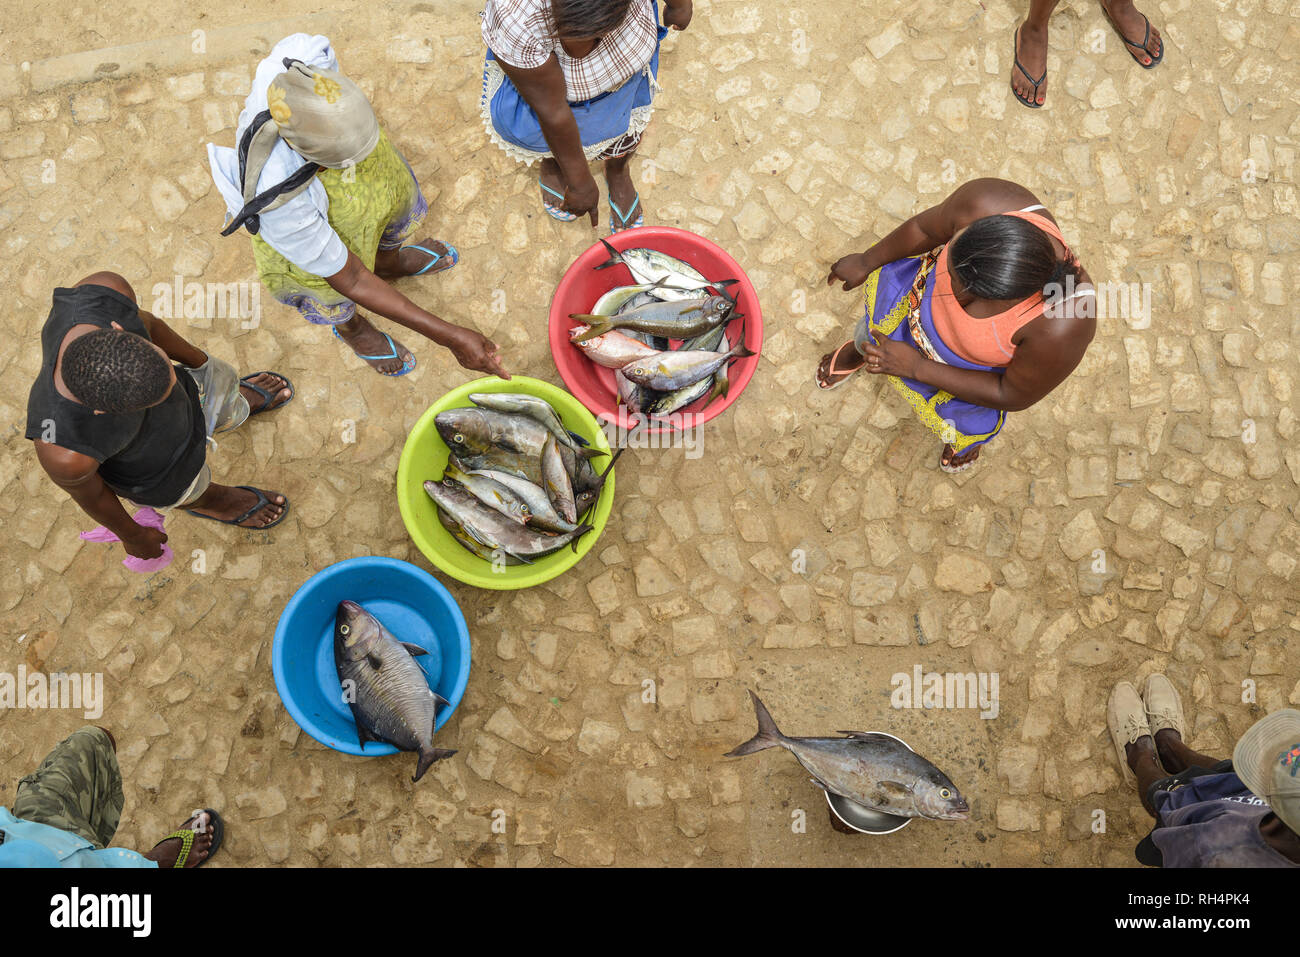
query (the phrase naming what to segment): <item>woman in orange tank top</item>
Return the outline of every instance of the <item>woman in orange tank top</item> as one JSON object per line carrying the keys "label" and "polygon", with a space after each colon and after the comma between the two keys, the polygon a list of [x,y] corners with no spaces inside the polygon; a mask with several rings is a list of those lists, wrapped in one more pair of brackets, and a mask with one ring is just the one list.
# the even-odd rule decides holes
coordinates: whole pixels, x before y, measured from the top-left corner
{"label": "woman in orange tank top", "polygon": [[816,377],[820,388],[834,388],[860,369],[886,376],[919,416],[945,442],[939,465],[947,472],[966,470],[978,457],[981,447],[1000,431],[1007,412],[1024,410],[1045,397],[1078,366],[1095,332],[1091,281],[1066,243],[1050,214],[1026,188],[1001,179],[976,179],[961,186],[942,203],[909,219],[864,253],[842,257],[832,268],[827,283],[842,281],[845,291],[866,285],[867,309],[854,338],[823,358]]}

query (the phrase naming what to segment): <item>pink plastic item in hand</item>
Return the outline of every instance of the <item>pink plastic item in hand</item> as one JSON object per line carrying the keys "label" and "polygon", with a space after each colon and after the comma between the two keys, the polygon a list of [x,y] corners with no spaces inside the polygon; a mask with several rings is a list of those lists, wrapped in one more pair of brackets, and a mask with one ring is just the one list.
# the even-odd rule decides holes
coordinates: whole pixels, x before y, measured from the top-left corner
{"label": "pink plastic item in hand", "polygon": [[[166,567],[173,561],[174,553],[168,544],[163,543],[161,556],[151,559],[143,559],[128,555],[122,562],[127,569],[139,573],[151,573]],[[164,517],[153,508],[143,507],[134,514],[133,520],[139,525],[164,531]],[[88,532],[83,532],[78,536],[85,541],[108,543],[120,542],[120,538],[110,530],[101,525]]]}

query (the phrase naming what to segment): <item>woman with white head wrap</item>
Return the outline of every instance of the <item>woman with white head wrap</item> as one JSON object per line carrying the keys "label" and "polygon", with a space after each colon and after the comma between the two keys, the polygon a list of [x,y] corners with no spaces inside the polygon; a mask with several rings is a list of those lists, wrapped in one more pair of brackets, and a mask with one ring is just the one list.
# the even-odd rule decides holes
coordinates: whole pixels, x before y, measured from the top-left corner
{"label": "woman with white head wrap", "polygon": [[252,234],[254,257],[262,282],[278,301],[294,307],[310,322],[333,327],[334,333],[382,375],[404,375],[416,366],[412,352],[367,320],[358,307],[403,325],[449,348],[463,367],[504,376],[496,345],[474,330],[448,323],[411,302],[385,280],[442,271],[458,263],[456,248],[438,241],[410,242],[428,209],[410,166],[389,141],[364,93],[340,71],[327,37],[296,34],[280,41],[259,65],[237,128],[237,149],[207,145],[213,177],[229,209],[225,236],[242,228]]}

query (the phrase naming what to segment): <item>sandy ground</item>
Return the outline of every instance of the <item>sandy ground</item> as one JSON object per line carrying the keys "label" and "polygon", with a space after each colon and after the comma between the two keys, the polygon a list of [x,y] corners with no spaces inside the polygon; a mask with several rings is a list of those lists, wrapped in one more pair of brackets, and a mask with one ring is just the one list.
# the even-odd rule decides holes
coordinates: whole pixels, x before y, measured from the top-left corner
{"label": "sandy ground", "polygon": [[[119,845],[147,846],[199,804],[222,809],[229,829],[222,865],[1063,864],[1127,866],[1148,822],[1118,774],[1103,711],[1111,684],[1163,669],[1183,691],[1193,746],[1222,755],[1258,716],[1300,698],[1297,640],[1296,251],[1300,241],[1295,173],[1300,4],[1293,0],[1171,1],[1147,8],[1166,36],[1167,62],[1151,74],[1135,67],[1092,2],[1065,3],[1053,23],[1049,108],[1031,113],[1013,102],[1006,82],[1019,3],[875,3],[698,1],[692,29],[665,46],[662,97],[636,170],[650,221],[693,229],[720,243],[744,265],[763,296],[767,334],[760,371],[738,405],[707,427],[703,458],[639,449],[622,459],[614,517],[596,549],[565,577],[526,593],[486,594],[444,578],[469,617],[475,650],[469,692],[439,741],[461,752],[412,786],[410,756],[368,760],[333,753],[298,731],[274,692],[269,649],[279,610],[304,579],[331,562],[375,552],[427,565],[405,535],[392,492],[405,431],[435,397],[470,377],[446,356],[407,337],[421,364],[406,380],[380,380],[327,335],[267,299],[258,329],[223,319],[176,320],[183,334],[245,370],[284,369],[299,386],[293,406],[222,440],[212,460],[217,478],[284,489],[295,511],[274,533],[254,535],[177,515],[167,525],[178,561],[148,578],[123,570],[120,550],[77,540],[90,522],[38,467],[21,425],[51,290],[102,267],[122,272],[145,297],[156,283],[252,279],[248,240],[218,236],[224,208],[205,173],[204,143],[233,144],[233,122],[263,47],[251,40],[243,57],[33,93],[20,73],[0,106],[0,276],[9,304],[0,314],[0,506],[7,535],[0,566],[0,670],[102,672],[127,787]],[[1011,422],[973,471],[954,479],[937,471],[938,446],[884,383],[861,379],[829,395],[813,387],[816,361],[857,319],[859,299],[822,285],[828,265],[975,175],[1007,176],[1036,190],[1096,279],[1151,284],[1151,321],[1106,317],[1083,365],[1061,389]],[[533,178],[487,142],[478,117],[481,58],[475,3],[369,4],[329,16],[344,69],[364,84],[431,201],[428,232],[458,244],[465,259],[451,274],[402,284],[418,302],[497,338],[512,370],[559,382],[543,335],[549,296],[567,264],[595,238],[588,226],[556,224],[541,214]],[[844,837],[829,829],[821,796],[787,753],[721,758],[755,729],[744,689],[756,687],[788,734],[888,729],[937,762],[974,804],[970,823],[919,822],[888,838]],[[0,2],[0,58],[10,64],[307,13],[308,3],[219,5],[113,2],[30,18],[30,4]],[[891,709],[891,675],[924,670],[998,673],[1000,713]],[[0,804],[55,741],[84,722],[74,712],[0,712]],[[644,679],[656,682],[657,703],[641,703]]]}

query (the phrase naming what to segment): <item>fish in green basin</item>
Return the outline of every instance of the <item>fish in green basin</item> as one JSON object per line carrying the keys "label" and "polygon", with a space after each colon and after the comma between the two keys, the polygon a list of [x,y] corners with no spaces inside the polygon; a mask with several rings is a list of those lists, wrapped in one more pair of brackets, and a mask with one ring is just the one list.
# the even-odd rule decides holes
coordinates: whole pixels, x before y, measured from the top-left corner
{"label": "fish in green basin", "polygon": [[580,523],[572,532],[552,535],[513,521],[496,511],[486,507],[465,490],[445,483],[426,481],[423,487],[430,498],[464,529],[469,536],[492,551],[500,550],[504,555],[512,556],[527,563],[552,552],[591,531],[594,526]]}
{"label": "fish in green basin", "polygon": [[569,318],[588,325],[588,329],[576,335],[571,335],[571,342],[578,345],[617,329],[626,329],[672,339],[687,339],[702,334],[734,317],[735,302],[726,296],[717,295],[672,302],[656,302],[609,317],[574,313]]}
{"label": "fish in green basin", "polygon": [[751,691],[758,724],[758,734],[727,753],[728,757],[743,756],[774,747],[781,747],[791,752],[820,787],[865,807],[904,817],[919,817],[940,820],[963,820],[969,818],[970,806],[946,775],[931,763],[888,735],[850,731],[837,732],[846,737],[788,737],[781,732],[760,699]]}
{"label": "fish in green basin", "polygon": [[622,369],[622,374],[629,380],[660,392],[673,392],[711,375],[732,359],[756,355],[740,342],[726,353],[719,353],[703,350],[663,352],[652,358],[635,361]]}
{"label": "fish in green basin", "polygon": [[[470,400],[480,407],[507,414],[519,414],[533,419],[546,428],[559,442],[580,453],[588,443],[566,429],[559,415],[549,403],[539,397],[524,393],[497,392],[493,393],[474,393],[469,396]],[[602,455],[606,453],[596,451],[588,454]]]}
{"label": "fish in green basin", "polygon": [[386,743],[401,750],[417,752],[418,757],[414,781],[418,781],[434,762],[453,755],[456,751],[433,747],[434,725],[439,705],[448,707],[450,703],[429,688],[427,677],[415,659],[427,655],[427,651],[416,645],[398,641],[376,618],[355,602],[344,600],[337,606],[334,636],[334,655],[341,691],[354,716],[362,748],[370,740]]}
{"label": "fish in green basin", "polygon": [[505,487],[529,507],[529,526],[557,533],[576,531],[577,524],[566,522],[556,510],[543,488],[527,480],[508,473],[488,469],[470,473],[483,476]]}
{"label": "fish in green basin", "polygon": [[526,524],[532,517],[531,506],[507,487],[479,472],[465,472],[450,460],[444,472],[444,478],[457,482],[484,504],[498,511],[521,524]]}
{"label": "fish in green basin", "polygon": [[462,459],[473,456],[488,456],[499,450],[509,454],[539,457],[550,431],[533,419],[525,416],[502,413],[477,407],[464,407],[445,410],[435,417],[435,426],[449,449]]}
{"label": "fish in green basin", "polygon": [[470,537],[462,526],[447,514],[442,508],[435,506],[435,510],[440,522],[443,526],[461,546],[483,560],[492,563],[500,561],[507,566],[512,566],[524,564],[518,559],[500,552],[495,553]]}
{"label": "fish in green basin", "polygon": [[[566,468],[558,446],[553,437],[548,439],[541,458],[543,486],[549,499],[566,521],[572,523],[577,517],[572,476]],[[574,456],[575,463],[578,457]]]}

